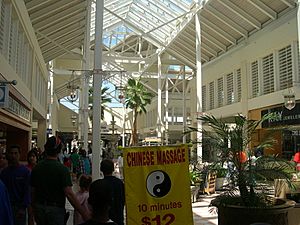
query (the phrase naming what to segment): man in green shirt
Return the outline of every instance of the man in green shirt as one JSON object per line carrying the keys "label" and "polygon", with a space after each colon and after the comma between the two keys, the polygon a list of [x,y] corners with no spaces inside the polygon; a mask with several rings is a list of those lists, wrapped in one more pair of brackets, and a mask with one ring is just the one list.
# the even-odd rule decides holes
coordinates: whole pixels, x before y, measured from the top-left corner
{"label": "man in green shirt", "polygon": [[78,210],[84,219],[88,219],[89,215],[86,214],[81,207],[72,189],[72,183],[69,170],[57,160],[57,154],[61,151],[62,145],[61,140],[55,136],[51,136],[44,145],[47,158],[39,163],[34,168],[31,175],[32,197],[34,218],[35,218],[37,225],[64,225],[66,196],[75,209]]}

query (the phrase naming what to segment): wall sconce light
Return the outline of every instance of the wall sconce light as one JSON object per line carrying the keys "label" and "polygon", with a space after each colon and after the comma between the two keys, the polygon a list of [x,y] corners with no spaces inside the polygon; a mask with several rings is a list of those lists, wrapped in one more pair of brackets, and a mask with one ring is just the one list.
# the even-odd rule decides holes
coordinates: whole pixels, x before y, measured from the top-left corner
{"label": "wall sconce light", "polygon": [[76,115],[72,115],[71,117],[72,125],[75,126],[76,125],[77,117]]}
{"label": "wall sconce light", "polygon": [[150,134],[154,134],[155,133],[155,129],[151,128],[149,129],[150,133]]}
{"label": "wall sconce light", "polygon": [[117,87],[116,85],[116,93],[118,93],[118,96],[117,96],[119,100],[119,102],[124,104],[125,100],[125,92],[126,88],[123,84],[123,71],[121,71],[119,79],[120,79],[120,83]]}
{"label": "wall sconce light", "polygon": [[192,118],[189,116],[187,116],[186,119],[186,123],[189,127],[192,123]]}
{"label": "wall sconce light", "polygon": [[293,89],[292,88],[288,88],[287,90],[283,92],[284,101],[284,105],[288,110],[292,110],[295,106],[296,104],[295,97],[295,93]]}
{"label": "wall sconce light", "polygon": [[17,84],[17,81],[16,80],[8,81],[4,80],[6,81],[0,81],[0,85],[4,85],[8,84],[15,85]]}

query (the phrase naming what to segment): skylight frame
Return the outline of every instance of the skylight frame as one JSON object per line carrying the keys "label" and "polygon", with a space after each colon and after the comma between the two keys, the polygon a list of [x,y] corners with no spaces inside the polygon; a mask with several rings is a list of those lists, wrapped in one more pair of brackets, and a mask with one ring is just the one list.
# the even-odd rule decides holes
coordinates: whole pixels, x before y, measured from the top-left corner
{"label": "skylight frame", "polygon": [[[118,15],[120,18],[117,17],[104,9],[103,28],[106,35],[108,34],[110,29],[115,30],[116,26],[122,24],[127,27],[133,31],[142,31],[143,33],[134,32],[139,35],[148,35],[157,40],[158,42],[163,43],[165,39],[171,35],[172,31],[176,29],[176,24],[177,20],[174,19],[188,12],[189,12],[191,6],[194,2],[194,0],[121,0],[123,1],[115,0],[104,0],[104,7],[109,10]],[[95,25],[95,12],[96,11],[92,10],[91,29],[91,37],[94,37]],[[126,21],[133,25],[136,29],[127,25],[126,26]],[[146,13],[140,13],[143,12],[145,8],[150,9],[144,12]],[[154,20],[153,19],[157,20],[154,22],[150,22]]]}

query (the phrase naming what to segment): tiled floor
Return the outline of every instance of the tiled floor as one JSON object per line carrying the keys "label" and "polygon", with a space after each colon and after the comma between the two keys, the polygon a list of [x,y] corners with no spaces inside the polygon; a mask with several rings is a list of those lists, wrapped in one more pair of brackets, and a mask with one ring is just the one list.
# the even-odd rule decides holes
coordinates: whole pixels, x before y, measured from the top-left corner
{"label": "tiled floor", "polygon": [[194,225],[217,225],[218,223],[218,217],[216,211],[212,210],[215,208],[209,207],[210,201],[216,197],[216,194],[211,194],[213,195],[201,195],[197,200],[197,202],[193,203],[192,202],[192,207],[194,219]]}
{"label": "tiled floor", "polygon": [[[219,223],[217,222],[218,218],[216,212],[210,212],[212,208],[208,207],[210,203],[210,202],[216,195],[217,194],[213,194],[209,196],[207,195],[201,195],[195,203],[192,203],[192,207],[194,220],[194,225],[216,225]],[[73,209],[71,205],[67,202],[66,210],[70,212],[70,217],[68,221],[67,225],[73,225]]]}
{"label": "tiled floor", "polygon": [[[200,195],[195,203],[192,203],[192,207],[194,220],[194,225],[216,225],[218,224],[217,219],[218,221],[217,213],[215,212],[211,212],[213,208],[209,207],[208,207],[210,203],[211,200],[215,198],[218,194],[213,194],[209,195]],[[73,225],[73,208],[67,200],[66,209],[66,210],[70,212],[70,216],[67,225]],[[73,188],[75,192],[79,189],[78,185],[74,182],[74,184]]]}

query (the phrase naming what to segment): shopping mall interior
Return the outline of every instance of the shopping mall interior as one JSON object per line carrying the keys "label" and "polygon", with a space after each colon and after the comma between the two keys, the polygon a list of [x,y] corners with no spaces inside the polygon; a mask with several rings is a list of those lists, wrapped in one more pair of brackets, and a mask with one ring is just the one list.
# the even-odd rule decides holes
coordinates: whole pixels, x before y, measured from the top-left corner
{"label": "shopping mall interior", "polygon": [[[138,145],[153,145],[190,144],[195,155],[209,161],[215,157],[209,153],[209,147],[198,143],[202,136],[195,132],[186,133],[189,127],[202,128],[201,116],[208,115],[223,119],[229,124],[234,124],[235,115],[242,115],[253,120],[260,120],[268,111],[278,115],[278,119],[268,121],[259,126],[250,144],[253,148],[257,147],[266,133],[272,129],[273,136],[277,141],[271,153],[267,149],[265,154],[274,154],[290,160],[300,148],[300,62],[299,46],[300,26],[300,0],[102,0],[0,0],[0,148],[4,150],[12,144],[22,145],[21,160],[26,161],[26,154],[34,146],[42,148],[48,136],[59,135],[69,150],[75,145],[87,149],[92,148],[95,155],[94,163],[99,164],[101,152],[111,148],[118,155],[118,146],[125,147],[129,145],[132,134],[134,111],[126,106],[125,92],[130,79],[138,80],[152,96],[151,103],[146,106],[145,113],[138,114],[137,123]],[[105,115],[99,120],[102,110]]]}

